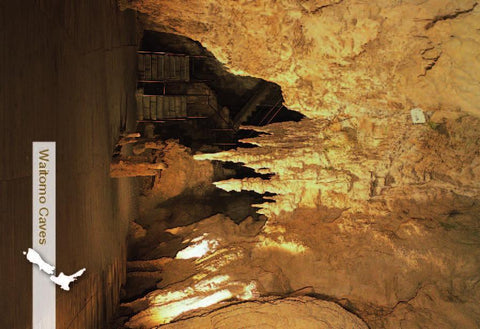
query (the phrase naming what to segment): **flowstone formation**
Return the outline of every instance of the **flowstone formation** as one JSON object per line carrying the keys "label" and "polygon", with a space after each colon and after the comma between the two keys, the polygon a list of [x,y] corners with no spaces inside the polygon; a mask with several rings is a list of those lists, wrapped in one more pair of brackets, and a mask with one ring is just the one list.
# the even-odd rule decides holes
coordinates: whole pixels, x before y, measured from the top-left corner
{"label": "flowstone formation", "polygon": [[326,0],[262,0],[258,1],[236,0],[219,1],[207,0],[195,0],[187,2],[179,0],[122,0],[123,5],[145,14],[148,28],[184,35],[200,42],[233,72],[262,78],[280,84],[288,107],[310,117],[337,114],[350,104],[362,105],[366,109],[378,108],[382,112],[402,112],[415,105],[428,110],[460,108],[470,113],[480,113],[480,98],[478,80],[480,69],[478,62],[480,39],[480,8],[474,0],[382,1]]}
{"label": "flowstone formation", "polygon": [[[159,265],[129,264],[137,271],[149,273],[157,278],[156,290],[124,306],[128,315],[127,328],[151,327],[172,322],[165,327],[210,327],[209,319],[221,319],[226,327],[245,316],[256,320],[259,328],[282,327],[276,320],[275,307],[292,307],[292,328],[303,328],[297,321],[304,317],[312,328],[321,328],[322,317],[305,315],[317,301],[342,306],[335,318],[349,328],[474,328],[480,324],[480,132],[480,64],[480,8],[475,1],[265,1],[192,1],[132,0],[125,5],[144,13],[148,28],[178,33],[199,41],[233,72],[250,75],[278,83],[282,88],[287,106],[306,115],[301,122],[278,123],[262,127],[243,127],[261,132],[259,137],[243,140],[258,147],[195,155],[199,165],[207,166],[210,160],[239,162],[261,174],[274,174],[268,179],[260,177],[216,181],[215,186],[228,191],[270,192],[272,201],[259,205],[259,212],[267,216],[265,223],[248,219],[238,225],[222,214],[208,217],[194,224],[167,228],[183,245]],[[413,124],[410,111],[418,107],[426,117],[426,123]],[[277,298],[261,315],[250,310],[265,307],[265,298]]]}
{"label": "flowstone formation", "polygon": [[[274,241],[277,252],[270,256],[250,259],[245,267],[273,263],[271,271],[284,278],[282,294],[309,286],[315,294],[334,300],[361,317],[373,328],[438,328],[475,327],[479,320],[479,310],[474,301],[480,297],[478,284],[480,267],[479,229],[480,155],[479,119],[466,115],[445,119],[446,113],[439,122],[430,121],[425,125],[413,125],[409,116],[399,114],[404,120],[403,126],[398,117],[367,119],[305,120],[300,123],[277,124],[259,129],[267,134],[253,140],[259,147],[212,154],[196,155],[198,159],[238,161],[258,171],[276,173],[269,181],[253,178],[215,182],[218,187],[228,190],[251,190],[275,193],[275,203],[264,203],[260,211],[270,217],[257,239]],[[295,245],[295,257],[288,256],[291,250],[286,244]],[[278,287],[270,287],[266,291],[278,293]]]}
{"label": "flowstone formation", "polygon": [[257,148],[244,148],[218,153],[195,155],[198,160],[203,159],[239,162],[263,174],[275,174],[268,180],[257,178],[233,179],[214,183],[224,190],[252,190],[260,193],[271,192],[279,195],[270,198],[276,203],[264,203],[260,212],[270,216],[292,211],[300,207],[312,208],[325,207],[344,209],[350,212],[381,213],[404,197],[427,201],[440,191],[446,191],[474,199],[480,194],[479,119],[465,114],[436,112],[427,125],[413,125],[409,114],[393,114],[385,117],[380,113],[375,117],[338,117],[331,119],[307,119],[299,123],[280,123],[262,127],[244,127],[265,133],[259,137],[242,141],[257,145]]}
{"label": "flowstone formation", "polygon": [[173,323],[164,327],[173,329],[178,328],[187,329],[191,328],[220,329],[263,328],[290,329],[288,328],[311,329],[314,322],[315,328],[322,329],[367,329],[367,326],[354,316],[346,312],[336,304],[302,296],[301,298],[270,299],[266,298],[255,301],[232,305],[201,317],[195,317],[190,320]]}

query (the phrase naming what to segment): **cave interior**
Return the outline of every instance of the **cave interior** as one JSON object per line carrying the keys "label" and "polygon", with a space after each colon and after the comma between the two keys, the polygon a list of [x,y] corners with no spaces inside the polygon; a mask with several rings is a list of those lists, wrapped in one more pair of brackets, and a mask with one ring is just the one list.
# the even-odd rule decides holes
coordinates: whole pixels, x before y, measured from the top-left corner
{"label": "cave interior", "polygon": [[176,0],[26,1],[2,3],[1,37],[9,45],[0,49],[2,147],[9,162],[1,162],[2,214],[0,242],[2,277],[0,328],[31,329],[32,267],[19,253],[31,246],[31,141],[57,141],[56,267],[68,273],[87,268],[69,292],[57,290],[56,319],[58,329],[244,329],[248,328],[305,329],[480,329],[480,8],[476,0],[373,1],[339,0],[268,0],[248,1]]}

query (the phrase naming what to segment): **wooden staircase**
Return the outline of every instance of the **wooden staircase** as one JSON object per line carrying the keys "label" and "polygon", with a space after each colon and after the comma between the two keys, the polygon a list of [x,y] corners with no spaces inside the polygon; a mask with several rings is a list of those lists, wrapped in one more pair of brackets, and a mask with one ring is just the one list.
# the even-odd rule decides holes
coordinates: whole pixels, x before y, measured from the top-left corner
{"label": "wooden staircase", "polygon": [[144,95],[140,93],[137,93],[137,117],[139,121],[152,121],[179,118],[184,118],[188,117],[187,108],[187,95]]}
{"label": "wooden staircase", "polygon": [[261,104],[274,89],[272,85],[265,81],[260,81],[256,87],[255,86],[254,94],[236,115],[233,121],[233,125],[237,130],[241,124],[247,121],[252,114],[256,111],[257,105]]}
{"label": "wooden staircase", "polygon": [[139,82],[154,82],[177,81],[181,81],[186,82],[190,81],[190,57],[186,55],[155,52],[138,51],[138,64]]}

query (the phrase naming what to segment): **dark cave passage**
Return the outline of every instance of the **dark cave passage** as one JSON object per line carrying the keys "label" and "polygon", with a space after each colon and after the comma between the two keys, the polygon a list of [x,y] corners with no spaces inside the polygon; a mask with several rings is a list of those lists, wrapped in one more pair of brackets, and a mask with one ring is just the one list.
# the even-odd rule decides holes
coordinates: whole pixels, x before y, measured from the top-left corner
{"label": "dark cave passage", "polygon": [[[196,172],[197,162],[188,159],[196,153],[213,153],[239,147],[246,148],[257,147],[252,144],[239,142],[242,138],[258,136],[256,131],[241,129],[242,125],[264,125],[277,122],[302,120],[303,116],[284,107],[280,86],[256,78],[233,75],[205,49],[199,43],[177,35],[145,30],[138,55],[137,112],[137,136],[132,148],[127,140],[117,153],[117,161],[132,154],[153,163],[167,159],[165,167],[156,174],[138,178],[140,189],[140,206],[139,217],[131,224],[127,249],[127,258],[130,267],[137,262],[153,262],[159,259],[174,259],[185,246],[185,242],[168,231],[180,227],[187,227],[219,215],[224,216],[237,225],[248,220],[263,225],[267,217],[257,214],[258,205],[271,202],[272,192],[260,194],[252,191],[228,192],[214,186],[212,182],[233,179],[254,178],[268,181],[273,174],[260,174],[240,163],[216,161],[211,161],[212,171],[204,182],[197,177],[198,182],[174,183],[169,176],[172,171],[184,171],[187,176]],[[136,269],[127,273],[127,281],[122,294],[122,302],[128,303],[156,289],[161,275]],[[171,193],[161,188],[172,183],[172,189],[179,189]],[[177,144],[175,153],[170,150],[169,145]],[[146,147],[148,143],[157,145],[152,149]],[[185,161],[192,167],[185,169]]]}
{"label": "dark cave passage", "polygon": [[[257,78],[233,75],[209,52],[197,42],[179,35],[150,31],[145,31],[140,47],[139,60],[139,78],[137,99],[145,114],[139,114],[140,131],[151,124],[155,124],[154,131],[161,139],[175,139],[194,151],[211,152],[239,147],[253,147],[244,143],[240,143],[239,139],[256,136],[256,132],[241,130],[240,125],[255,125],[262,126],[270,123],[301,120],[304,116],[283,106],[282,92],[278,85]],[[173,105],[177,109],[175,114],[165,112],[164,108]],[[154,114],[152,119],[152,106]]]}

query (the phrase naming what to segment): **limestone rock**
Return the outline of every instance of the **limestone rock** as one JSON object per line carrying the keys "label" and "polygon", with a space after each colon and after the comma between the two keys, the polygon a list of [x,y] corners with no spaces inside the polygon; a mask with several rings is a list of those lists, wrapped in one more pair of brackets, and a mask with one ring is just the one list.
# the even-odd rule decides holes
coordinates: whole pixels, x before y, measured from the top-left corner
{"label": "limestone rock", "polygon": [[178,328],[229,329],[255,328],[262,329],[272,328],[281,329],[288,329],[292,328],[305,329],[364,329],[368,328],[362,320],[333,303],[314,299],[309,297],[290,297],[290,298],[270,300],[266,299],[237,304],[233,304],[223,308],[215,310],[203,316],[197,316],[186,320],[168,324],[164,328],[174,329]]}
{"label": "limestone rock", "polygon": [[310,117],[334,114],[351,104],[372,108],[389,104],[388,111],[398,111],[403,108],[417,106],[427,110],[460,108],[472,114],[480,115],[480,95],[478,91],[480,36],[476,31],[480,28],[480,8],[474,0],[383,1],[365,2],[351,0],[337,1],[295,1],[291,0],[229,1],[197,0],[186,2],[178,0],[132,0],[125,5],[146,14],[149,28],[182,34],[199,41],[233,72],[258,77],[278,83],[282,87],[288,108],[300,111]]}
{"label": "limestone rock", "polygon": [[[273,193],[274,203],[260,204],[260,211],[269,217],[263,227],[250,221],[237,225],[222,214],[168,231],[195,257],[168,261],[158,289],[128,305],[132,312],[128,323],[131,327],[152,326],[175,321],[166,327],[209,327],[216,318],[226,321],[218,324],[233,328],[249,318],[229,315],[249,313],[259,323],[281,328],[278,317],[295,323],[288,328],[315,328],[323,318],[311,314],[312,307],[323,315],[318,301],[303,297],[264,304],[260,296],[287,296],[298,291],[337,303],[358,315],[373,329],[420,328],[475,328],[480,321],[480,239],[480,119],[480,65],[480,6],[472,0],[383,1],[235,0],[218,1],[208,0],[131,0],[126,5],[145,14],[148,28],[182,34],[199,41],[233,72],[263,78],[281,85],[287,107],[304,113],[308,118],[298,122],[277,123],[263,127],[245,127],[262,133],[260,137],[244,140],[259,147],[194,156],[204,168],[192,174],[194,159],[186,159],[178,168],[182,173],[162,180],[165,198],[177,195],[164,186],[191,187],[182,176],[193,175],[192,181],[209,183],[212,178],[202,180],[211,160],[240,162],[262,174],[274,174],[270,179],[250,178],[214,182],[218,187],[230,191],[248,190]],[[410,109],[417,107],[424,111],[426,124],[412,124]],[[324,316],[333,328],[352,314],[340,312],[334,317]],[[289,317],[288,309],[294,309],[310,321],[302,324]],[[362,325],[348,320],[343,326]]]}

